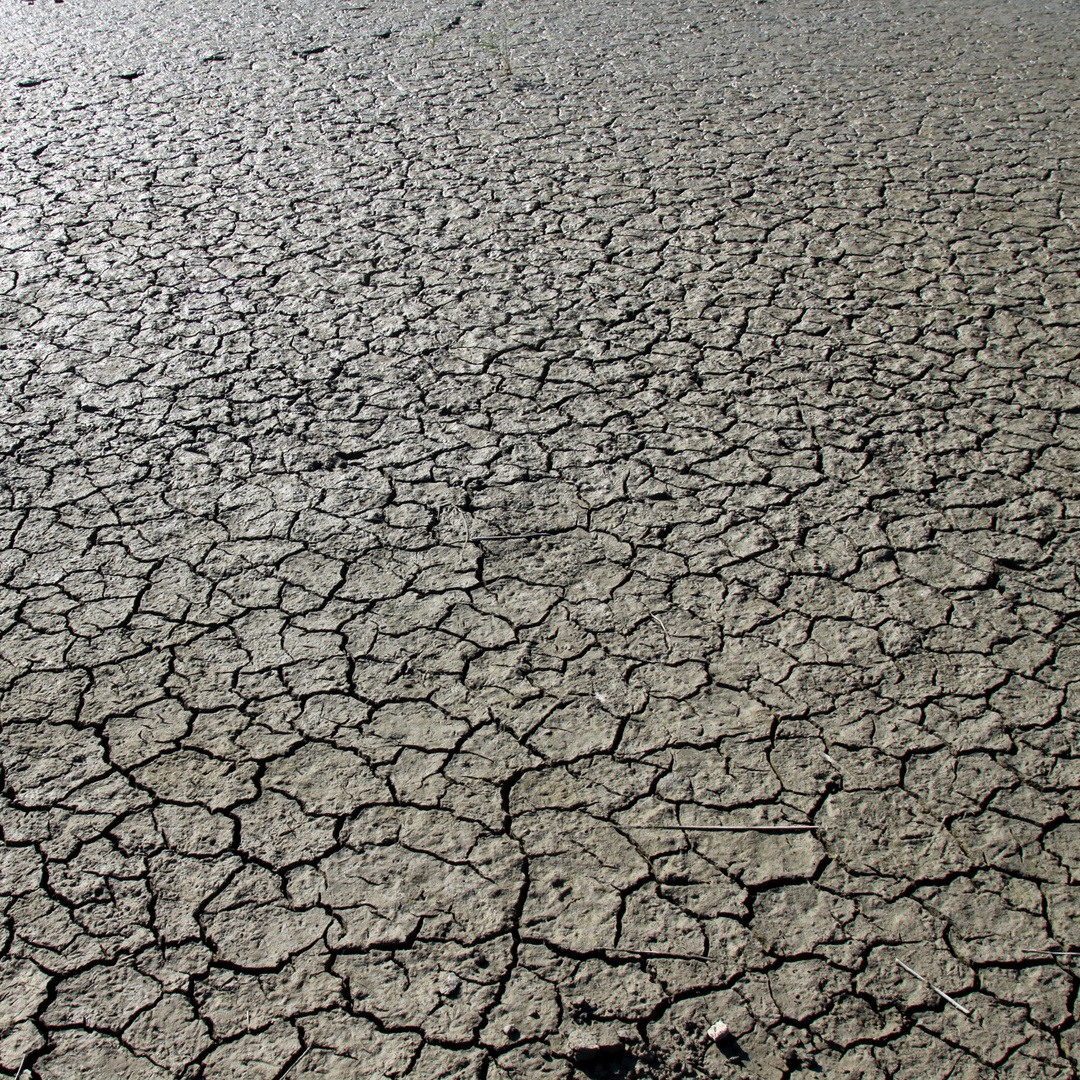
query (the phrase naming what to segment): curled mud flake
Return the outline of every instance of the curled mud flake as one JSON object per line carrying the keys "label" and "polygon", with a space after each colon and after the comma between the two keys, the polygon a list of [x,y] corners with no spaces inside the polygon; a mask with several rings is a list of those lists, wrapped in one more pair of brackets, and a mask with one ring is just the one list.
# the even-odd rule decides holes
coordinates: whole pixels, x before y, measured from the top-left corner
{"label": "curled mud flake", "polygon": [[595,1063],[601,1058],[619,1053],[624,1049],[623,1042],[617,1033],[609,1027],[591,1026],[570,1031],[564,1038],[563,1053],[577,1065],[590,1065]]}

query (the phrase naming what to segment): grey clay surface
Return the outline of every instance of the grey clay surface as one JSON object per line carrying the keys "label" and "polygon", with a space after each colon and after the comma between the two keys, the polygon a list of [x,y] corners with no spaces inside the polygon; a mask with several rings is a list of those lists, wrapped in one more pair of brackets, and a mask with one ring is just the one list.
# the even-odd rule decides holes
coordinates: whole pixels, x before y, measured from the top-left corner
{"label": "grey clay surface", "polygon": [[[0,625],[3,762],[0,885],[0,1069],[46,1080],[568,1079],[573,1076],[1064,1080],[1078,1075],[1076,962],[1024,950],[1080,947],[1079,689],[1080,336],[1076,2],[524,0],[478,3],[5,0],[0,5],[0,365],[3,381]],[[645,827],[676,824],[813,823],[806,832],[684,832]],[[896,963],[901,959],[972,1012],[967,1018]],[[712,1047],[703,1032],[722,1019],[733,1037]]]}

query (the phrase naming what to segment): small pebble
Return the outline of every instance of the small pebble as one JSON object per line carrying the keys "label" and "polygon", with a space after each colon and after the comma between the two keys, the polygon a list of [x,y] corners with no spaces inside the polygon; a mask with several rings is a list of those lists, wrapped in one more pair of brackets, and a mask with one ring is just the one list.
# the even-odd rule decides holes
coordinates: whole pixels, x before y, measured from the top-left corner
{"label": "small pebble", "polygon": [[721,1019],[712,1024],[708,1029],[706,1034],[709,1039],[715,1042],[719,1042],[730,1035],[730,1030],[727,1024]]}

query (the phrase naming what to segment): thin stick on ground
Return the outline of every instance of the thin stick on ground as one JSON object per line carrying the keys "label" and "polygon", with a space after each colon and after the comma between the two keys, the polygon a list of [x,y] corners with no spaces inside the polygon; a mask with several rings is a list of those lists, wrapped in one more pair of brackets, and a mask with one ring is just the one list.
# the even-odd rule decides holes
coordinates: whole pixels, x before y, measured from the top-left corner
{"label": "thin stick on ground", "polygon": [[310,1045],[286,1070],[278,1080],[285,1080],[288,1076],[296,1067],[310,1052],[312,1048]]}
{"label": "thin stick on ground", "polygon": [[901,967],[926,985],[939,996],[948,1003],[967,1016],[971,1016],[973,1012],[962,1005],[952,997],[935,985],[930,982],[927,978],[902,961],[896,960]]}
{"label": "thin stick on ground", "polygon": [[607,953],[624,953],[645,958],[693,960],[691,961],[708,962],[716,958],[699,954],[688,954],[676,952],[646,951],[619,947],[603,950]]}
{"label": "thin stick on ground", "polygon": [[819,830],[822,826],[809,824],[733,825],[676,825],[654,824],[632,824],[621,827],[641,829],[654,829],[672,831],[703,832],[754,831],[770,832],[775,831],[798,831]]}
{"label": "thin stick on ground", "polygon": [[463,543],[476,542],[539,538],[550,535],[546,533],[534,532],[532,533],[510,534],[503,534],[471,537],[471,540],[467,538]]}

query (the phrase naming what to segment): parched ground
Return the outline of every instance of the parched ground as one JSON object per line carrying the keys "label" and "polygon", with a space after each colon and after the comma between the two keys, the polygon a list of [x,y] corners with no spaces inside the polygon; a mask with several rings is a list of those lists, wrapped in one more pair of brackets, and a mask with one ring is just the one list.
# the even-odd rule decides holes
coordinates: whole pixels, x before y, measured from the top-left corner
{"label": "parched ground", "polygon": [[[337,6],[298,0],[3,0],[0,9],[0,366],[3,378],[0,653],[3,729],[0,1069],[44,1080],[535,1080],[653,1077],[1065,1080],[1079,1073],[1077,958],[1035,952],[1080,946],[1080,626],[1080,383],[1078,13],[1072,0],[678,0],[525,0]],[[684,831],[675,825],[814,824],[813,832]],[[897,964],[901,960],[953,998],[969,1017]],[[713,1046],[703,1030],[720,1019],[733,1036]]]}

